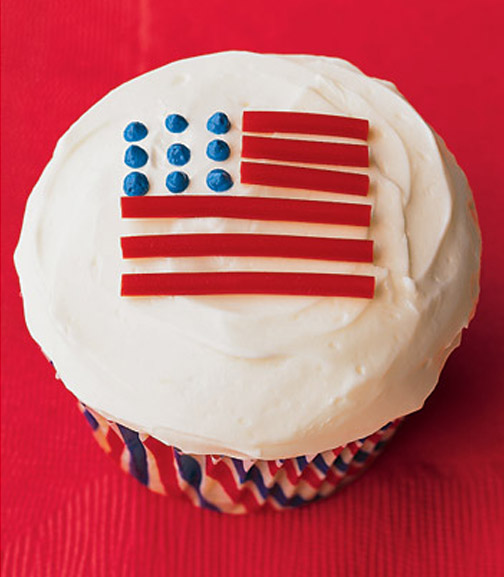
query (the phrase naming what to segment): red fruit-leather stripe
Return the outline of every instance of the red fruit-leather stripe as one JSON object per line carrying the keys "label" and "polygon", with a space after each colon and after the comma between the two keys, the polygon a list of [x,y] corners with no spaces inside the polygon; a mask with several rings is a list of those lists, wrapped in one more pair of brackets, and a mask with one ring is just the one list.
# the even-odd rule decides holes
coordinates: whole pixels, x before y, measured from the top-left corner
{"label": "red fruit-leather stripe", "polygon": [[363,196],[367,196],[369,189],[369,176],[365,174],[302,167],[286,165],[258,163],[241,161],[241,182],[245,184],[258,185],[283,188],[302,189]]}
{"label": "red fruit-leather stripe", "polygon": [[285,111],[254,111],[246,110],[243,114],[242,127],[244,132],[273,133],[294,133],[312,135],[322,135],[354,138],[364,140],[368,139],[369,123],[365,119],[315,113],[308,113]]}
{"label": "red fruit-leather stripe", "polygon": [[365,167],[369,167],[369,150],[366,145],[292,139],[243,135],[242,140],[242,157],[247,158],[313,164]]}
{"label": "red fruit-leather stripe", "polygon": [[358,204],[291,199],[287,198],[192,195],[173,196],[121,197],[121,210],[123,218],[199,218],[212,217],[269,221],[304,222],[327,224],[335,224],[366,227],[370,225],[371,206],[366,204]]}
{"label": "red fruit-leather stripe", "polygon": [[266,257],[358,262],[373,262],[373,240],[311,237],[280,235],[258,234],[216,234],[182,234],[130,236],[121,238],[123,258],[177,257],[210,256]]}
{"label": "red fruit-leather stripe", "polygon": [[297,273],[249,272],[219,272],[215,273],[168,273],[126,274],[122,275],[121,296],[201,295],[222,294],[266,294],[312,296],[324,296],[366,298],[373,298],[375,281],[374,277],[338,274]]}

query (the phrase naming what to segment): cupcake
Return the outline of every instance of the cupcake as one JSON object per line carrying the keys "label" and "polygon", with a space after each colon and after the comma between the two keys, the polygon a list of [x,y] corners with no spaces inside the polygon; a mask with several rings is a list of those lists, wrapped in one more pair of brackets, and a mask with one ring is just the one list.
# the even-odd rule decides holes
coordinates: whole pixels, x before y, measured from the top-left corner
{"label": "cupcake", "polygon": [[179,61],[139,77],[115,89],[80,118],[59,141],[53,156],[29,198],[15,261],[19,275],[28,329],[56,370],[57,376],[74,395],[98,442],[122,467],[155,492],[167,494],[183,490],[196,505],[224,512],[244,513],[266,506],[281,510],[327,496],[362,472],[391,437],[404,416],[420,408],[437,383],[441,369],[473,315],[479,292],[480,237],[472,195],[464,176],[445,144],[390,83],[368,77],[345,61],[333,58],[228,52]]}

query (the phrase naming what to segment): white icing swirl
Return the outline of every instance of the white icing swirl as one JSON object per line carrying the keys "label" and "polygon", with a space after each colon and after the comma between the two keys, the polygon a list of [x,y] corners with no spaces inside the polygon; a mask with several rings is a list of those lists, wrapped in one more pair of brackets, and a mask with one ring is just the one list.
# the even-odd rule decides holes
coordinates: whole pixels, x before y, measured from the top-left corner
{"label": "white icing swirl", "polygon": [[[342,60],[305,56],[278,56],[231,52],[176,62],[120,86],[88,111],[61,139],[50,162],[29,199],[16,257],[29,331],[55,365],[63,382],[77,397],[105,415],[189,452],[273,459],[324,451],[371,433],[389,421],[419,408],[436,384],[442,366],[473,313],[478,294],[480,239],[472,198],[465,177],[441,141],[391,84],[370,78]],[[269,195],[268,188],[241,185],[238,178],[239,128],[243,108],[306,111],[362,117],[370,119],[371,191],[367,200],[340,196],[341,200],[373,203],[373,216],[369,230],[337,226],[212,219],[184,219],[153,222],[121,221],[119,206],[123,178],[128,171],[122,162],[125,148],[121,130],[132,120],[140,120],[150,128],[143,145],[151,155],[145,169],[153,194],[163,194],[167,171],[166,148],[174,141],[184,142],[191,150],[189,194],[207,194],[205,174],[216,165],[205,156],[206,143],[213,137],[205,132],[205,120],[218,109],[227,112],[233,127],[225,138],[231,146],[230,171],[234,180],[233,194]],[[378,281],[374,300],[261,296],[129,298],[119,297],[120,272],[153,270],[145,261],[126,262],[121,259],[119,237],[124,234],[186,231],[286,233],[374,239],[374,265],[273,259],[202,258],[166,259],[153,263],[160,270],[289,270],[373,274]],[[164,118],[173,111],[185,115],[190,127],[181,135],[170,135],[164,128]],[[282,196],[329,200],[334,194],[289,190]]]}

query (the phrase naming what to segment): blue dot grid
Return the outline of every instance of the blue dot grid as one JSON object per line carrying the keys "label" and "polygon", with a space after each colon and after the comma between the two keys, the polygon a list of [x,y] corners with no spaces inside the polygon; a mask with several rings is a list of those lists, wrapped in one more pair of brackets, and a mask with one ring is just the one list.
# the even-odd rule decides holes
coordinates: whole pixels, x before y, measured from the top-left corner
{"label": "blue dot grid", "polygon": [[[135,171],[126,176],[123,183],[124,192],[129,196],[141,196],[147,193],[150,185],[146,175]],[[224,192],[233,186],[232,176],[225,170],[220,167],[209,171],[206,179],[207,187],[216,192]],[[189,162],[191,157],[191,150],[184,143],[174,143],[167,148],[167,159],[173,166],[183,166]],[[221,139],[214,139],[208,143],[206,153],[209,159],[219,162],[227,160],[230,155],[230,148],[227,142]],[[140,168],[148,162],[149,156],[144,149],[136,145],[131,145],[125,152],[124,161],[126,165],[132,168]],[[171,171],[166,178],[166,186],[171,193],[182,193],[189,186],[189,176],[183,171]],[[230,130],[231,124],[225,112],[216,112],[208,120],[206,126],[209,131],[215,134],[225,134]],[[135,142],[141,140],[147,136],[148,130],[144,124],[138,121],[133,121],[124,130],[123,137],[128,142]],[[168,131],[174,133],[180,133],[186,130],[188,126],[187,120],[181,114],[169,114],[165,120],[165,125]]]}

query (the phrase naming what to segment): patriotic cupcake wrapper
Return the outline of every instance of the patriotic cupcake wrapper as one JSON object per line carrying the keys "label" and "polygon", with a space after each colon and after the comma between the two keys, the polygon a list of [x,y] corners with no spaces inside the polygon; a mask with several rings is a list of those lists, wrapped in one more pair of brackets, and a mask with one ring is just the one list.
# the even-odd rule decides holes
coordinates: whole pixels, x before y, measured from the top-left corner
{"label": "patriotic cupcake wrapper", "polygon": [[186,454],[153,438],[106,419],[95,411],[79,402],[79,408],[90,425],[97,442],[122,468],[155,493],[163,494],[182,492],[197,506],[216,511],[235,514],[249,513],[266,506],[277,510],[295,507],[328,496],[360,475],[372,462],[391,438],[403,419],[396,419],[371,435],[335,449],[316,454],[278,460],[244,460],[223,456]]}

